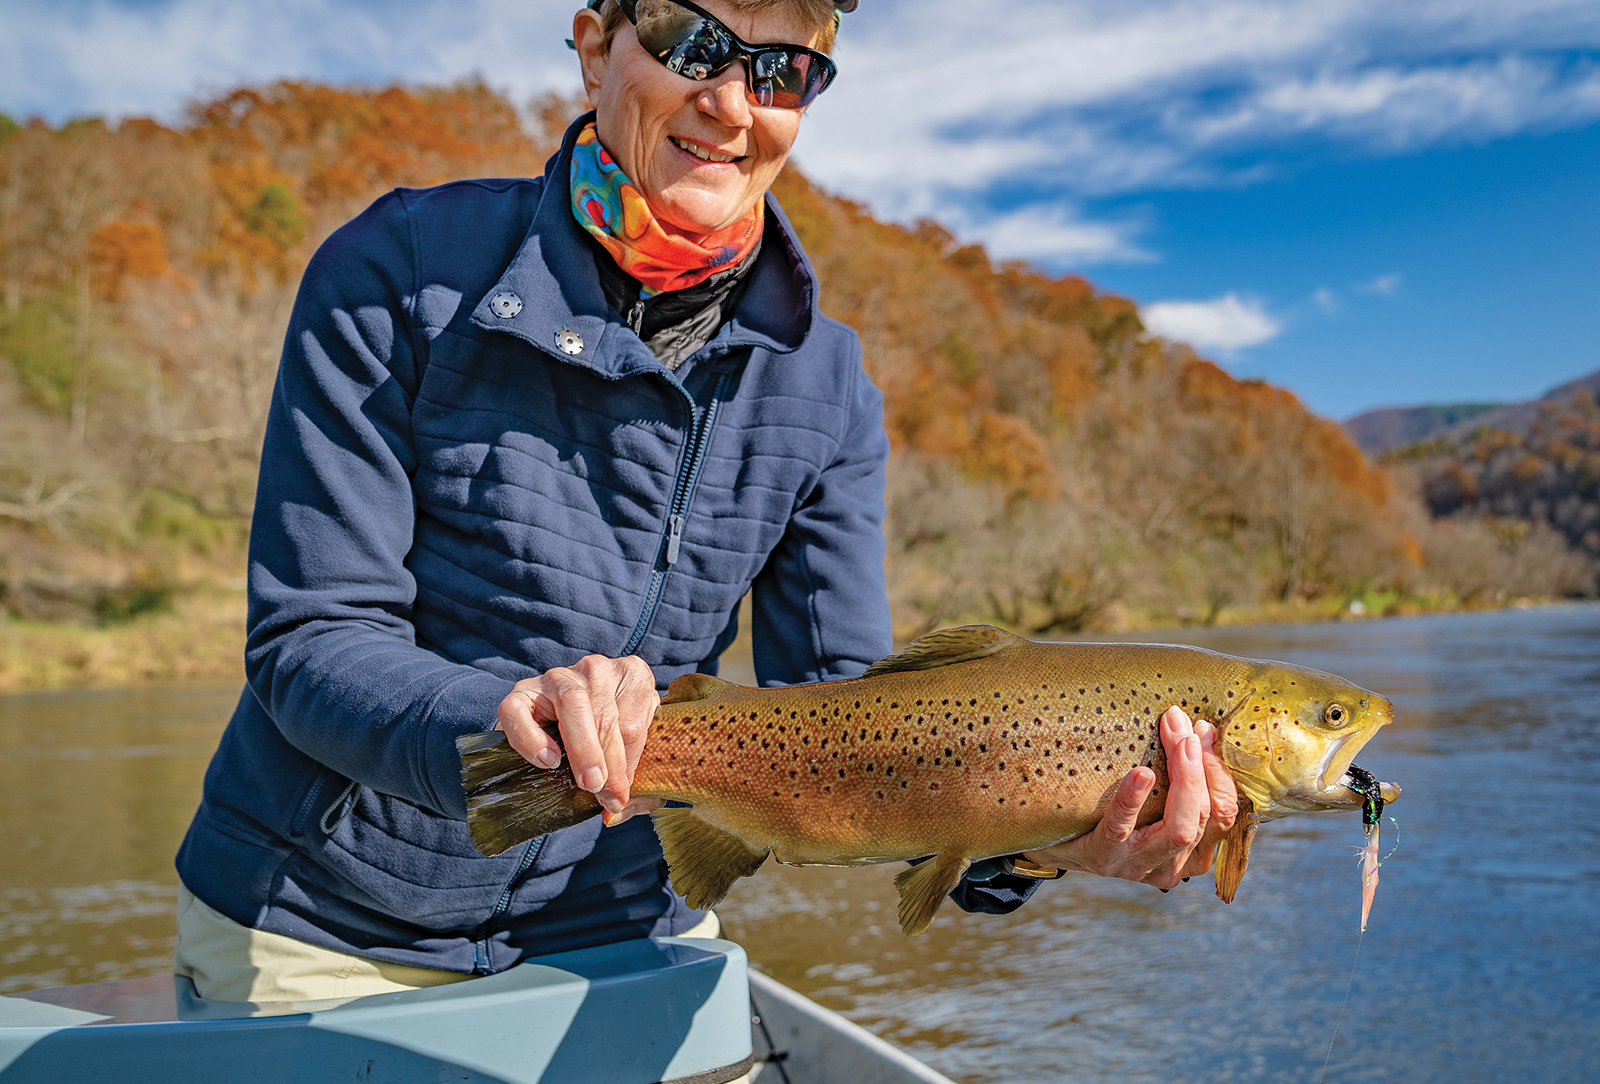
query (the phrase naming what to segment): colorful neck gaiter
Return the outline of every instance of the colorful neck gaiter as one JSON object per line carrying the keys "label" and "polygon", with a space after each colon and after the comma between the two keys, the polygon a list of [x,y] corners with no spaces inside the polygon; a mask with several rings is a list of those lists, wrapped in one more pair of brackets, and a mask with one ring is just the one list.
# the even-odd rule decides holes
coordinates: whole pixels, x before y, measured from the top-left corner
{"label": "colorful neck gaiter", "polygon": [[611,255],[621,269],[644,286],[644,297],[697,285],[713,274],[736,264],[751,252],[761,235],[764,219],[762,202],[758,202],[748,215],[722,230],[699,236],[683,234],[658,222],[644,196],[600,142],[593,122],[580,132],[573,151],[571,170],[571,205],[576,220]]}

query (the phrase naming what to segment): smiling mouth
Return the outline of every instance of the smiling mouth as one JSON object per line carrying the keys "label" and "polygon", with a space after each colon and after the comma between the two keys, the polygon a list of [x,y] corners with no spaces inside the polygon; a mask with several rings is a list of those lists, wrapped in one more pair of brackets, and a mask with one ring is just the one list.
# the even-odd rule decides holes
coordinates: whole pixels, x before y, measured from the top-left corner
{"label": "smiling mouth", "polygon": [[707,149],[699,145],[675,136],[669,136],[669,141],[677,148],[703,161],[718,164],[742,161],[744,156],[735,156]]}

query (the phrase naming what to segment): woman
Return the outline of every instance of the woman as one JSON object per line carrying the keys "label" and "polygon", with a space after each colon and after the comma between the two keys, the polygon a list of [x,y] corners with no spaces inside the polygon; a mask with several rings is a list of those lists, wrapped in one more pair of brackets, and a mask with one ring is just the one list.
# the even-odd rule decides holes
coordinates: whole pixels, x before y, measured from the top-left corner
{"label": "woman", "polygon": [[[463,182],[388,195],[331,237],[309,264],[289,329],[266,438],[251,545],[248,684],[207,775],[203,801],[177,860],[183,888],[176,967],[208,998],[259,1001],[344,997],[431,985],[504,970],[527,957],[639,936],[715,930],[666,888],[659,846],[628,789],[661,688],[686,671],[711,671],[736,632],[738,602],[749,591],[756,673],[768,685],[854,676],[891,648],[882,572],[884,439],[880,396],[862,371],[857,336],[815,310],[815,282],[799,244],[767,190],[786,160],[806,105],[829,84],[836,14],[827,0],[598,0],[574,17],[573,39],[594,113],[576,121],[541,179]],[[1168,727],[1174,784],[1165,824],[1130,835],[1150,774],[1129,776],[1116,811],[1093,837],[1029,856],[1043,873],[1077,867],[1171,884],[1200,868],[1229,812],[1231,785],[1183,719]],[[556,720],[576,779],[599,797],[607,816],[486,859],[468,842],[454,740],[497,725],[529,760],[554,767],[562,754],[538,723]],[[954,893],[968,910],[1015,908],[1038,882],[991,868]]]}

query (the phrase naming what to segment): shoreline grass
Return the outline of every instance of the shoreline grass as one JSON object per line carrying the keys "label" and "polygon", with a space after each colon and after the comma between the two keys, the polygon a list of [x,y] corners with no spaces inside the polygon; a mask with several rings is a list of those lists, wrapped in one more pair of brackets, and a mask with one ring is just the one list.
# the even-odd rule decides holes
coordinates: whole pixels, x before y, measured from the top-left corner
{"label": "shoreline grass", "polygon": [[[242,681],[246,599],[242,590],[212,587],[192,589],[181,594],[171,611],[105,627],[19,620],[0,616],[0,694],[50,689],[116,687],[172,683]],[[1379,619],[1441,613],[1525,608],[1558,600],[1517,598],[1493,602],[1439,598],[1376,597],[1365,601],[1353,612],[1347,600],[1332,599],[1263,604],[1224,610],[1211,625],[1179,616],[1147,614],[1113,608],[1094,629],[1062,636],[1071,639],[1145,631]],[[730,646],[730,655],[738,656],[741,643]],[[899,629],[901,642],[912,637]]]}
{"label": "shoreline grass", "polygon": [[129,621],[103,627],[21,620],[0,615],[0,693],[47,689],[143,685],[156,683],[243,680],[243,650],[245,635],[245,596],[242,590],[197,588],[180,593],[169,612],[141,616]]}

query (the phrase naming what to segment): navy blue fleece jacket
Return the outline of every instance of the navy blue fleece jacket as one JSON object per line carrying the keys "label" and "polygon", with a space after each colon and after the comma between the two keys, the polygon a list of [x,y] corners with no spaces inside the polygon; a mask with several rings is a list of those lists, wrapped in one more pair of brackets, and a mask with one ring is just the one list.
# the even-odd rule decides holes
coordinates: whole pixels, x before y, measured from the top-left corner
{"label": "navy blue fleece jacket", "polygon": [[[711,671],[736,632],[739,601],[749,591],[756,674],[767,685],[855,676],[891,648],[883,577],[883,474],[887,452],[879,394],[862,370],[857,335],[818,313],[813,272],[779,208],[768,201],[768,235],[735,316],[677,371],[668,372],[604,300],[590,245],[571,217],[565,185],[513,178],[392,192],[328,239],[308,266],[288,331],[266,435],[250,550],[247,685],[206,777],[203,801],[177,859],[181,879],[200,898],[245,925],[392,962],[487,974],[534,955],[687,928],[700,918],[666,888],[660,851],[647,817],[603,832],[597,819],[486,859],[468,841],[455,737],[493,727],[496,706],[516,681],[592,653],[643,656],[663,688],[683,672]],[[968,909],[1010,910],[1027,888],[1007,878],[957,889]],[[572,134],[546,176],[565,177]]]}

